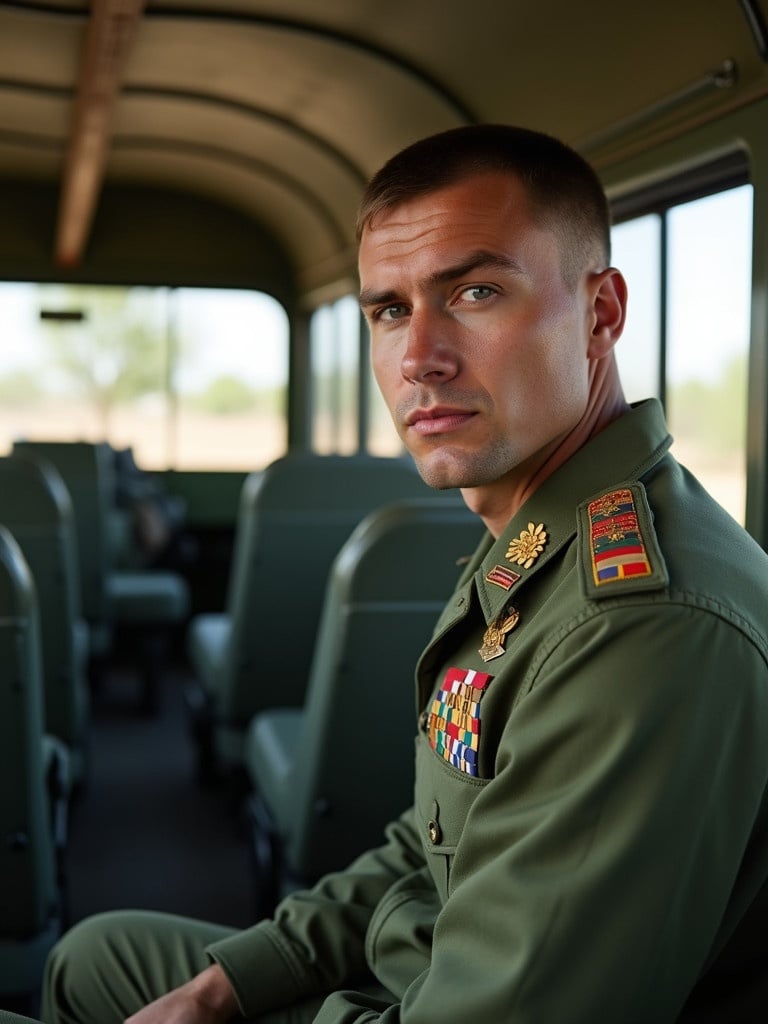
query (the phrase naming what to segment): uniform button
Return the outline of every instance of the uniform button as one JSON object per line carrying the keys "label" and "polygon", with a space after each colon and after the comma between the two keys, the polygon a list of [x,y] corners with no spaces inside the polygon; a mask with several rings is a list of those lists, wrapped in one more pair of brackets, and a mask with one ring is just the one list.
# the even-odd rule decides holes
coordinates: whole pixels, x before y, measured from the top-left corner
{"label": "uniform button", "polygon": [[419,716],[419,729],[422,731],[426,731],[428,722],[428,712],[424,709]]}
{"label": "uniform button", "polygon": [[427,830],[430,842],[434,845],[436,845],[440,843],[442,839],[442,833],[438,822],[434,819],[430,819],[427,825]]}

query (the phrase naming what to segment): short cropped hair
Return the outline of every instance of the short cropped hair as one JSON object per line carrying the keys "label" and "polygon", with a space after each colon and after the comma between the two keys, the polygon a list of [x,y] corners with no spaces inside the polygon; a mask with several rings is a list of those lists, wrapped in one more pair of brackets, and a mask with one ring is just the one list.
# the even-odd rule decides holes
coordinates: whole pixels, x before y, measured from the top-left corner
{"label": "short cropped hair", "polygon": [[564,280],[572,287],[586,269],[604,269],[610,262],[610,213],[602,185],[594,169],[573,149],[550,135],[518,127],[499,124],[480,124],[447,130],[415,142],[392,157],[370,180],[360,203],[357,220],[358,242],[364,230],[372,226],[379,214],[411,199],[419,198],[471,176],[491,171],[507,173],[518,178],[526,189],[534,218],[554,232],[560,244]]}

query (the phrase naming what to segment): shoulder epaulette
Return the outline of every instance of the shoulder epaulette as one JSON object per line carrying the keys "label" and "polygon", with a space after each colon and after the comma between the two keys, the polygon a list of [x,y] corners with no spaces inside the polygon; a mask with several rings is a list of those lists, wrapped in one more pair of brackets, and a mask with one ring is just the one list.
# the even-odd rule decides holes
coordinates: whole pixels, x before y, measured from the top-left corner
{"label": "shoulder epaulette", "polygon": [[612,597],[636,591],[660,589],[668,585],[668,573],[658,542],[645,489],[641,483],[637,482],[613,488],[586,501],[578,508],[578,548],[586,596],[593,598]]}

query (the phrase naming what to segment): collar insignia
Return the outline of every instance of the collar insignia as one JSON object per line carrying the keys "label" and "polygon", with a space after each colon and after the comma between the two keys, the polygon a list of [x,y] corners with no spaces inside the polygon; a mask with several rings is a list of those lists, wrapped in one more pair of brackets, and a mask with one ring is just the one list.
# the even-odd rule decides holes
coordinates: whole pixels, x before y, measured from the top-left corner
{"label": "collar insignia", "polygon": [[519,537],[510,542],[505,557],[511,562],[527,569],[531,567],[543,550],[548,539],[548,535],[542,523],[536,525],[529,521],[528,528],[523,530]]}
{"label": "collar insignia", "polygon": [[494,622],[489,625],[483,636],[483,642],[479,652],[482,659],[487,662],[505,653],[504,646],[507,634],[513,630],[519,621],[519,612],[509,605]]}
{"label": "collar insignia", "polygon": [[507,591],[521,578],[520,574],[505,566],[496,564],[488,573],[485,578],[487,582],[494,584]]}

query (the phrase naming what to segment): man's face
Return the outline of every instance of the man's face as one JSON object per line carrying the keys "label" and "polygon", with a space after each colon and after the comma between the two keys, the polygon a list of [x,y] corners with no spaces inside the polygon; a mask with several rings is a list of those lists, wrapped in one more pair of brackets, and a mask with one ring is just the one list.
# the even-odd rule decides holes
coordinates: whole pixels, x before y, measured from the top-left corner
{"label": "man's face", "polygon": [[359,254],[361,305],[371,327],[373,371],[400,435],[427,483],[436,488],[477,488],[533,474],[584,415],[589,391],[588,347],[592,320],[586,275],[573,289],[566,286],[561,275],[561,254],[554,233],[533,219],[523,184],[503,173],[485,172],[383,212],[363,234]]}

